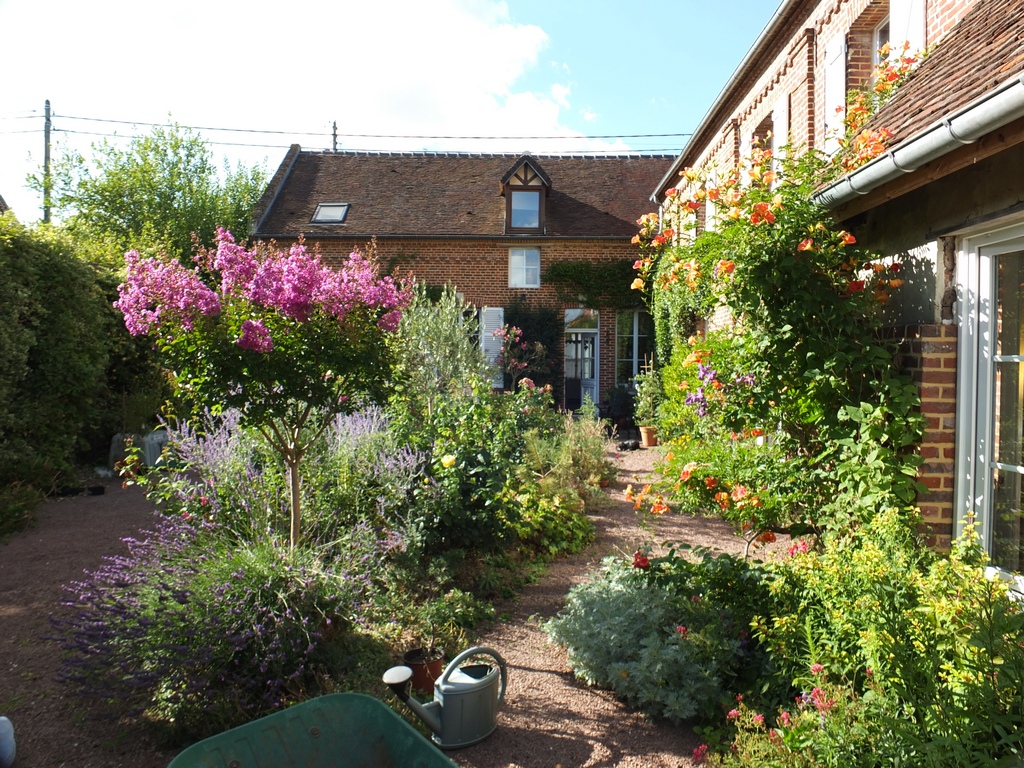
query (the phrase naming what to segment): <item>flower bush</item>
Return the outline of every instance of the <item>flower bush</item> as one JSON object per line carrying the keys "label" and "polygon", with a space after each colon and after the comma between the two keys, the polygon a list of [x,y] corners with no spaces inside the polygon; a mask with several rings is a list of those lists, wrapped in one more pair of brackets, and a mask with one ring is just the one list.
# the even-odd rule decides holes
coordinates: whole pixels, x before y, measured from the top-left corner
{"label": "flower bush", "polygon": [[57,624],[66,636],[63,678],[80,694],[113,715],[143,716],[163,724],[170,735],[198,738],[232,727],[298,700],[316,687],[318,651],[325,637],[348,630],[359,619],[372,585],[365,570],[329,569],[305,549],[290,550],[269,543],[227,547],[208,522],[166,517],[145,540],[129,540],[129,554],[109,559],[103,566],[68,587],[67,604],[73,612]]}
{"label": "flower bush", "polygon": [[[785,511],[783,501],[770,521],[751,503],[732,521],[758,534],[770,527],[807,524],[842,529],[853,519],[869,519],[881,506],[910,505],[917,490],[915,475],[920,460],[912,450],[923,429],[915,386],[895,367],[896,347],[880,333],[885,304],[902,283],[898,263],[882,261],[857,246],[855,236],[830,224],[824,211],[811,201],[812,192],[825,171],[822,162],[811,155],[781,160],[768,151],[756,149],[743,167],[709,178],[687,170],[693,193],[687,198],[672,190],[667,205],[669,220],[681,229],[696,226],[695,211],[712,199],[718,203],[716,231],[697,234],[692,244],[656,244],[638,264],[641,283],[649,289],[655,316],[678,317],[677,298],[700,292],[715,297],[733,322],[728,330],[697,336],[670,335],[661,429],[668,436],[694,435],[694,442],[674,453],[726,480],[730,487],[758,488],[760,499],[794,500],[794,493],[809,490],[811,483],[790,483],[791,473],[776,472],[757,479],[742,474],[726,478],[715,464],[728,455],[722,444],[734,435],[759,435],[772,446],[773,458],[793,462],[820,490]],[[672,466],[665,488],[666,496],[687,486],[673,487],[682,469]],[[809,516],[808,511],[822,499],[830,500]],[[756,451],[744,452],[756,467]],[[684,507],[701,506],[683,498]]]}
{"label": "flower bush", "polygon": [[856,169],[884,152],[893,135],[889,129],[883,126],[873,129],[866,126],[873,116],[892,98],[896,91],[927,56],[927,51],[910,52],[909,42],[903,41],[900,51],[896,53],[888,42],[878,52],[880,62],[872,71],[870,81],[872,87],[849,92],[846,106],[837,108],[837,112],[843,114],[843,133],[838,139],[840,149],[833,161],[839,171],[845,173]]}

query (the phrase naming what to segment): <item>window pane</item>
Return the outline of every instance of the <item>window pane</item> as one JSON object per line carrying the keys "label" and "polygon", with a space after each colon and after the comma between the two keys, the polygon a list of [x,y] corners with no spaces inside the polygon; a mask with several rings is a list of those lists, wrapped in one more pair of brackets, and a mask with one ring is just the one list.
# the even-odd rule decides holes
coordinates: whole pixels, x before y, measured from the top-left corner
{"label": "window pane", "polygon": [[617,313],[617,332],[619,336],[627,335],[631,335],[633,332],[635,312],[627,311],[621,311]]}
{"label": "window pane", "polygon": [[530,249],[509,249],[509,287],[540,287],[540,249],[534,248]]}
{"label": "window pane", "polygon": [[540,228],[539,213],[540,196],[539,192],[513,191],[511,195],[511,228]]}
{"label": "window pane", "polygon": [[993,430],[994,460],[1005,467],[992,469],[994,487],[991,524],[992,538],[991,556],[993,565],[1012,571],[1020,570],[1021,564],[1021,499],[1022,475],[1011,468],[1024,466],[1022,451],[1024,428],[1024,380],[1021,361],[1024,316],[1021,287],[1024,276],[1024,252],[1001,254],[996,261],[996,292],[997,296],[994,380]]}
{"label": "window pane", "polygon": [[995,470],[994,485],[991,561],[993,565],[1011,571],[1020,571],[1022,562],[1021,557],[1021,499],[1022,477],[1016,472]]}

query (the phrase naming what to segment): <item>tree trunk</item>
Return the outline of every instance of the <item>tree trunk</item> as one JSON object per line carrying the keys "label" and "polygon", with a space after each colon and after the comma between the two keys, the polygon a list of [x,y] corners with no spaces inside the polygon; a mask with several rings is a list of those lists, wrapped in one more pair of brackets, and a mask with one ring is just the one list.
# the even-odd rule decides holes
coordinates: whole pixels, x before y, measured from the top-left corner
{"label": "tree trunk", "polygon": [[299,458],[295,457],[286,461],[289,482],[291,510],[290,519],[290,546],[293,551],[298,543],[300,534],[301,506],[301,499],[299,465]]}

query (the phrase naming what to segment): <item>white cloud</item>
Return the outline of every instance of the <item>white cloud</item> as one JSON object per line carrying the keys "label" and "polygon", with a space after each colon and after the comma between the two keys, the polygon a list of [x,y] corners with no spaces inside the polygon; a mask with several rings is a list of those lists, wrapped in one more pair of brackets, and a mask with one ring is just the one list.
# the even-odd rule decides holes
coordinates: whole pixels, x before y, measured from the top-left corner
{"label": "white cloud", "polygon": [[555,83],[551,87],[551,95],[554,101],[562,107],[566,109],[570,109],[570,105],[568,99],[571,89],[571,87]]}
{"label": "white cloud", "polygon": [[[18,110],[41,110],[45,99],[52,100],[57,130],[111,132],[115,126],[68,120],[76,116],[163,123],[169,114],[182,125],[323,132],[324,137],[204,134],[216,140],[278,144],[296,141],[310,147],[329,146],[330,123],[337,121],[339,134],[501,136],[570,134],[561,121],[569,109],[569,87],[555,83],[533,93],[516,86],[550,44],[546,33],[537,26],[511,23],[507,3],[490,0],[334,0],[295,0],[289,3],[254,0],[243,8],[227,0],[181,0],[171,6],[127,0],[52,0],[0,0],[0,25],[6,41],[0,49],[0,70],[8,73],[0,119]],[[37,201],[22,188],[24,175],[35,169],[25,161],[28,152],[41,156],[42,135],[0,135],[0,192],[25,220],[35,218]],[[342,136],[341,147],[392,149],[431,148],[520,151],[519,142],[485,142],[369,139]],[[83,150],[98,137],[66,133],[58,134]],[[214,153],[248,158],[261,151],[214,147]],[[533,142],[532,151],[557,151],[557,143]],[[272,171],[282,151],[267,150]],[[18,121],[41,129],[42,119]],[[132,134],[132,126],[116,126],[119,134]],[[9,121],[0,120],[0,131],[10,132]]]}

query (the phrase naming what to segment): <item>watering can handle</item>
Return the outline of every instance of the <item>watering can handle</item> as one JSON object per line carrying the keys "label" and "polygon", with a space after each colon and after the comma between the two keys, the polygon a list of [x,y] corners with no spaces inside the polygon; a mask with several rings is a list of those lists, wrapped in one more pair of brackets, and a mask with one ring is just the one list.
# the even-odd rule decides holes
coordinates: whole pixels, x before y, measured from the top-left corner
{"label": "watering can handle", "polygon": [[466,650],[457,655],[448,665],[437,682],[438,685],[444,685],[452,673],[457,670],[460,664],[467,659],[479,655],[491,656],[498,664],[500,673],[500,687],[498,699],[499,705],[503,700],[507,683],[507,671],[505,661],[493,648],[478,646]]}

